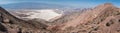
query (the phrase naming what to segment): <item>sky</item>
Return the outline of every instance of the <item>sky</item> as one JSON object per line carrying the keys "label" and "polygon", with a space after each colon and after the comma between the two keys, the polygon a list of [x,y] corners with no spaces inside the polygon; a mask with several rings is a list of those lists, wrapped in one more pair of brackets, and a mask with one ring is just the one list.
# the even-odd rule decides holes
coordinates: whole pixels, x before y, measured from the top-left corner
{"label": "sky", "polygon": [[53,4],[57,4],[62,5],[76,7],[82,7],[80,8],[92,7],[96,6],[100,4],[105,4],[103,3],[109,2],[113,4],[118,7],[120,7],[120,0],[0,0],[0,5],[10,4],[15,3],[30,2],[43,3]]}

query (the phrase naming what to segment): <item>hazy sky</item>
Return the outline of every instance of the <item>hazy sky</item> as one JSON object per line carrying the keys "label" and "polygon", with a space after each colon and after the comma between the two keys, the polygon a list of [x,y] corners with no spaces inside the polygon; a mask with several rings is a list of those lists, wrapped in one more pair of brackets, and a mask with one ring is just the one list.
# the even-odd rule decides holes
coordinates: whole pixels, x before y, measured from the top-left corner
{"label": "hazy sky", "polygon": [[33,2],[42,3],[55,4],[63,5],[76,7],[93,7],[98,5],[101,4],[108,2],[110,2],[119,7],[120,7],[120,0],[0,0],[0,5],[9,4],[16,3],[29,2]]}

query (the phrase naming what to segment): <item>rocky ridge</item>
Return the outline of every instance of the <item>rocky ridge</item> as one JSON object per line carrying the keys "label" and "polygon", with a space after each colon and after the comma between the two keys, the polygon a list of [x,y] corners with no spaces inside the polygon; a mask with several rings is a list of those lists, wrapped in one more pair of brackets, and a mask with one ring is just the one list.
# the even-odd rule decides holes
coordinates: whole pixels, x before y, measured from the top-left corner
{"label": "rocky ridge", "polygon": [[1,7],[0,8],[0,33],[120,33],[120,9],[116,7],[110,3],[106,3],[102,5],[100,5],[96,7],[91,10],[87,10],[87,11],[74,18],[73,19],[68,21],[64,23],[59,24],[50,26],[40,22],[32,20],[27,21],[23,20],[20,19],[15,17],[16,16],[11,15],[11,14]]}
{"label": "rocky ridge", "polygon": [[48,27],[49,30],[59,30],[56,32],[67,33],[73,32],[80,33],[119,33],[119,30],[120,26],[119,28],[120,24],[119,26],[120,22],[119,24],[120,20],[119,22],[120,9],[116,7],[110,3],[106,3],[102,5],[100,5],[91,10],[89,10],[83,13],[78,17],[74,19],[63,24],[52,26]]}
{"label": "rocky ridge", "polygon": [[34,33],[38,33],[42,31],[43,32],[45,28],[46,27],[48,26],[39,22],[31,21],[33,20],[27,21],[25,21],[15,17],[16,16],[11,15],[11,14],[1,7],[0,8],[0,30],[1,32],[0,33],[32,33],[30,32]]}

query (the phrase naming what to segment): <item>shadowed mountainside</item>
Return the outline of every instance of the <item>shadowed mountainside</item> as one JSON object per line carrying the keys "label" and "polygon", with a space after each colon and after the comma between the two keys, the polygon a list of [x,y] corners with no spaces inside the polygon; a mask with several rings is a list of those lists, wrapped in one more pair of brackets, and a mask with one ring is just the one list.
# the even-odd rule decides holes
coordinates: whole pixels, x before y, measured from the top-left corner
{"label": "shadowed mountainside", "polygon": [[[4,9],[0,7],[0,31],[5,33],[9,32],[7,33],[19,33],[19,32],[23,33],[28,32],[28,33],[33,32],[33,33],[38,32],[46,27],[48,26],[44,24],[39,22],[33,21],[28,20],[30,21],[26,21],[19,19],[12,15]],[[38,30],[39,28],[39,31]]]}

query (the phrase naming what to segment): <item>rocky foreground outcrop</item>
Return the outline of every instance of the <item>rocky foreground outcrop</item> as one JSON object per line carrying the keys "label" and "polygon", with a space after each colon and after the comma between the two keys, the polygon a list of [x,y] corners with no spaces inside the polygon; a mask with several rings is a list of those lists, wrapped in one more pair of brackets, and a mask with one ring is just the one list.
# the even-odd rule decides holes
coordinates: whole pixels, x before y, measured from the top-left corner
{"label": "rocky foreground outcrop", "polygon": [[[81,14],[77,17],[75,17],[71,20],[68,21],[64,23],[59,24],[52,26],[54,25],[50,26],[48,25],[43,23],[32,20],[27,21],[23,20],[20,19],[15,17],[15,16],[12,15],[4,9],[0,7],[0,33],[120,33],[120,9],[116,7],[109,3],[105,3],[107,4],[100,5],[96,7],[91,10],[89,10]],[[57,19],[60,20],[62,19]]]}
{"label": "rocky foreground outcrop", "polygon": [[[26,21],[19,19],[12,15],[4,9],[1,7],[0,8],[0,33],[40,33],[44,32],[45,28],[46,27],[48,26],[44,24],[39,22],[33,21],[32,20]],[[50,32],[46,30],[45,32]]]}

